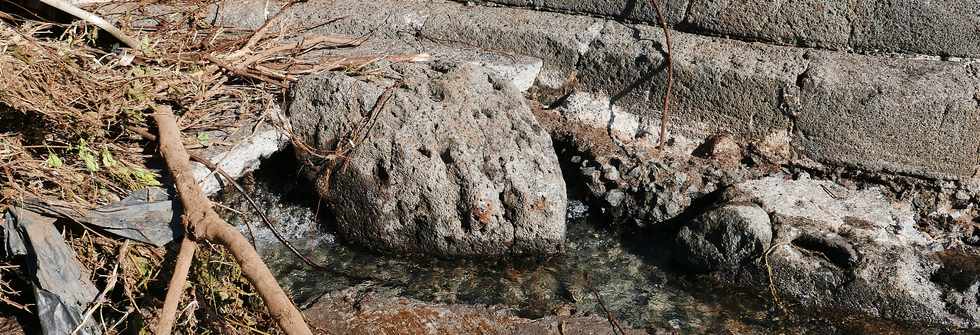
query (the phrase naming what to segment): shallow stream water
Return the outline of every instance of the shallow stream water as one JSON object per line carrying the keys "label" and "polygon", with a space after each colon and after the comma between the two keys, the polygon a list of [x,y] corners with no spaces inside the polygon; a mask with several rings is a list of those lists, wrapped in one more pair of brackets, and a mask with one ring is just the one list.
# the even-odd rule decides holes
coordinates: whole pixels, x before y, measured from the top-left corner
{"label": "shallow stream water", "polygon": [[[761,334],[776,333],[848,334],[859,333],[918,334],[935,332],[837,315],[812,316],[788,315],[771,306],[770,297],[716,288],[708,278],[686,274],[673,268],[664,242],[634,233],[624,234],[610,229],[599,213],[594,213],[583,201],[571,200],[568,207],[567,254],[546,259],[468,260],[442,260],[429,257],[382,255],[345,244],[331,232],[329,210],[318,203],[308,183],[297,177],[290,153],[283,153],[265,163],[262,168],[244,182],[251,195],[281,229],[291,243],[304,254],[327,267],[326,271],[313,269],[289,252],[262,223],[237,192],[228,191],[223,202],[243,215],[228,214],[229,222],[241,226],[246,235],[245,219],[253,226],[257,249],[299,305],[307,304],[325,293],[367,283],[396,290],[399,295],[429,302],[499,305],[514,309],[519,315],[532,318],[559,313],[593,313],[604,316],[606,309],[625,325],[658,333],[700,334],[705,333]],[[596,297],[601,297],[605,311]]]}

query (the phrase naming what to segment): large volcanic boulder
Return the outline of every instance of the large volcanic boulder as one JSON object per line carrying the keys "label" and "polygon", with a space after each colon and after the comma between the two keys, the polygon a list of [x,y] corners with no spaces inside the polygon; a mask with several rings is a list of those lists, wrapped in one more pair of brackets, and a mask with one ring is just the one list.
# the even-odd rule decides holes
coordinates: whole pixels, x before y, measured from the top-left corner
{"label": "large volcanic boulder", "polygon": [[[294,135],[310,147],[323,152],[339,150],[338,155],[315,163],[317,190],[336,216],[338,233],[349,241],[382,251],[421,253],[449,256],[478,256],[534,254],[552,254],[562,251],[565,232],[566,193],[557,158],[548,133],[538,125],[525,99],[513,85],[484,68],[472,65],[443,65],[396,64],[386,68],[382,75],[358,78],[341,73],[328,73],[299,80],[291,92],[287,113]],[[392,87],[388,101],[376,107],[385,91]],[[318,156],[300,152],[303,160],[311,163]]]}

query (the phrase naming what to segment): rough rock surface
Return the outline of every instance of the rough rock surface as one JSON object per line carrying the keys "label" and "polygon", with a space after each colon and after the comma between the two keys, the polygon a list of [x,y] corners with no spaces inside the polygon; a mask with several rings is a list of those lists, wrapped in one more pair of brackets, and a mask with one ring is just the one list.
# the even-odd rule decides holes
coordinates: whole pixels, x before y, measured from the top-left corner
{"label": "rough rock surface", "polygon": [[392,66],[390,75],[402,78],[389,101],[375,114],[370,113],[384,90],[393,84],[390,80],[368,81],[331,73],[301,80],[292,91],[288,111],[293,132],[306,143],[322,150],[349,147],[349,134],[358,134],[353,151],[345,154],[338,166],[326,169],[330,179],[319,178],[318,191],[333,208],[339,233],[350,241],[385,251],[426,253],[448,256],[483,256],[509,254],[550,254],[562,251],[565,231],[565,186],[549,135],[536,121],[523,97],[513,85],[477,66],[440,64],[432,65],[399,64]]}
{"label": "rough rock surface", "polygon": [[[972,176],[977,166],[977,153],[980,148],[980,114],[977,91],[980,86],[980,65],[971,60],[954,61],[907,56],[877,56],[783,46],[674,31],[672,35],[674,73],[671,130],[696,139],[727,131],[744,141],[787,136],[793,145],[788,164],[831,170],[839,166],[931,178],[954,179]],[[470,6],[448,1],[397,0],[362,1],[340,0],[332,2],[313,1],[292,7],[285,19],[319,23],[337,17],[355,17],[318,28],[317,33],[371,34],[379,43],[390,46],[393,52],[436,52],[443,48],[479,50],[533,57],[544,61],[532,91],[548,104],[572,91],[592,94],[605,105],[610,105],[641,118],[660,118],[659,106],[665,86],[663,34],[659,27],[580,15],[546,12],[525,8]],[[765,31],[756,28],[799,29],[786,36],[822,32],[804,28],[808,23],[836,31],[840,30],[822,22],[838,18],[839,3],[822,9],[823,16],[786,14],[807,12],[824,5],[815,1],[785,3],[728,2],[692,2],[688,12],[704,13],[703,22],[729,22],[724,25],[743,24],[749,31]],[[950,4],[867,5],[897,18],[895,22],[868,22],[865,26],[883,25],[901,32],[884,40],[940,36],[938,43],[962,44],[949,38],[967,36],[965,44],[980,41],[969,33],[980,25],[968,26],[980,16],[965,18],[973,5],[960,0]],[[235,24],[258,25],[264,16],[242,3],[224,8],[218,20]],[[923,27],[921,31],[943,31],[951,26],[930,24],[954,18],[963,34],[919,33],[905,27]],[[627,10],[631,1],[582,2],[610,8],[621,6]],[[921,20],[915,14],[919,9],[932,14]],[[568,0],[561,6],[587,6]],[[871,27],[864,32],[876,35],[880,30]],[[694,13],[685,20],[695,20]]]}
{"label": "rough rock surface", "polygon": [[[577,96],[573,95],[566,106],[553,110],[537,110],[538,119],[564,143],[562,157],[567,160],[565,172],[577,174],[599,208],[616,223],[655,227],[656,232],[670,231],[672,225],[679,225],[675,238],[678,261],[697,271],[714,271],[709,275],[726,283],[770,295],[767,261],[773,270],[774,285],[783,304],[809,312],[840,311],[898,321],[966,328],[978,326],[976,306],[980,254],[967,245],[971,240],[968,232],[922,232],[923,208],[890,197],[900,194],[921,203],[929,198],[952,199],[950,218],[970,220],[971,182],[949,183],[941,194],[921,193],[930,183],[903,185],[900,177],[884,183],[888,189],[872,182],[829,176],[842,183],[812,180],[806,172],[796,172],[797,181],[786,176],[791,172],[773,162],[784,156],[789,144],[785,137],[772,137],[751,144],[713,136],[699,146],[681,138],[662,152],[647,154],[643,142],[656,141],[656,136],[642,136],[651,125],[629,121],[630,115],[612,108],[591,114],[583,112]],[[732,166],[731,157],[741,157],[742,164]]]}
{"label": "rough rock surface", "polygon": [[759,207],[751,204],[733,204],[711,210],[699,216],[688,225],[681,227],[676,238],[679,249],[679,260],[698,271],[710,271],[722,268],[735,268],[752,261],[768,249],[772,240],[772,229],[768,214]]}
{"label": "rough rock surface", "polygon": [[[619,334],[606,319],[596,316],[551,316],[534,320],[518,317],[510,310],[490,306],[446,305],[429,304],[409,299],[394,297],[384,292],[374,292],[353,288],[325,295],[304,311],[310,325],[328,334],[357,334],[374,335],[417,334],[499,334],[518,335],[557,334],[598,334]],[[625,334],[646,334],[647,332],[624,327]]]}
{"label": "rough rock surface", "polygon": [[[938,2],[905,0],[884,2],[874,0],[828,1],[808,0],[783,2],[766,1],[672,0],[659,2],[665,9],[666,21],[676,29],[691,32],[725,36],[745,40],[799,46],[874,53],[879,51],[912,53],[945,56],[980,57],[980,12],[980,4],[971,0],[950,0]],[[487,0],[502,5],[540,8],[548,10],[644,22],[656,26],[659,22],[649,1],[631,0],[589,0],[573,1],[551,0]]]}
{"label": "rough rock surface", "polygon": [[[763,210],[764,216],[751,210],[712,211],[682,229],[677,238],[681,245],[692,249],[687,254],[688,262],[704,269],[721,269],[762,292],[768,291],[771,284],[779,298],[809,310],[844,311],[888,319],[929,324],[945,324],[965,328],[980,327],[980,308],[977,304],[980,277],[971,276],[980,257],[958,249],[946,249],[918,230],[910,203],[887,200],[879,189],[851,190],[831,182],[807,179],[787,180],[776,176],[740,183],[726,189],[721,197],[722,209],[745,206]],[[772,249],[726,243],[713,243],[716,249],[698,242],[698,236],[713,236],[705,221],[720,226],[727,225],[752,239],[764,240],[772,236]],[[741,268],[732,268],[730,259],[757,260]],[[706,258],[704,250],[719,251]],[[763,228],[771,223],[773,234]],[[708,232],[691,238],[692,232]]]}

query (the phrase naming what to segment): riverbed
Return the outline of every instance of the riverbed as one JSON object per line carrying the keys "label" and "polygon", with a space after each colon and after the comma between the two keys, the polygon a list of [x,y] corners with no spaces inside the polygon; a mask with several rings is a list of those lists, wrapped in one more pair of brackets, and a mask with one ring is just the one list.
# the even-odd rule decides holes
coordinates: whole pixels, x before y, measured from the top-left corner
{"label": "riverbed", "polygon": [[437,259],[420,255],[386,255],[352,246],[332,233],[330,209],[318,201],[308,182],[299,177],[291,152],[277,154],[243,182],[252,197],[280,229],[286,239],[303,254],[326,268],[316,270],[291,253],[265,226],[239,193],[228,190],[223,202],[242,215],[227,211],[229,222],[239,226],[246,235],[255,235],[257,249],[299,306],[307,306],[323,294],[356,286],[379,287],[401,296],[436,304],[469,304],[492,305],[513,310],[522,317],[537,318],[550,315],[609,314],[624,325],[657,333],[699,334],[704,333],[806,333],[823,334],[878,333],[903,334],[942,333],[937,329],[922,329],[873,320],[857,319],[842,315],[799,315],[774,304],[771,295],[763,296],[720,288],[711,277],[686,273],[671,262],[670,241],[658,240],[656,232],[628,231],[610,225],[601,213],[571,191],[568,209],[566,253],[546,259],[492,259],[463,260]]}

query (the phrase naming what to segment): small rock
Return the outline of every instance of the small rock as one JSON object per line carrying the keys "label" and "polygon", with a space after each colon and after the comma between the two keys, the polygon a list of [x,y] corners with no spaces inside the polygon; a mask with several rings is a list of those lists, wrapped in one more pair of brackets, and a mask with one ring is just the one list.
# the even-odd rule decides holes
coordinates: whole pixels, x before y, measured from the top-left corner
{"label": "small rock", "polygon": [[965,190],[960,189],[962,190],[958,190],[955,194],[955,198],[958,200],[962,201],[966,201],[971,199],[971,195]]}
{"label": "small rock", "polygon": [[753,150],[770,163],[779,164],[787,162],[792,158],[791,137],[787,131],[783,130],[769,134],[761,141],[753,145]]}
{"label": "small rock", "polygon": [[620,178],[619,170],[614,166],[610,164],[605,164],[603,167],[603,176],[606,180],[613,181],[618,181]]}
{"label": "small rock", "polygon": [[725,268],[735,268],[760,256],[769,248],[772,240],[772,229],[768,214],[760,207],[753,205],[727,205],[702,214],[681,229],[675,240],[679,247],[680,261],[695,270],[705,272]]}
{"label": "small rock", "polygon": [[626,196],[624,192],[618,189],[613,189],[607,193],[605,198],[611,207],[618,207],[622,202]]}
{"label": "small rock", "polygon": [[729,167],[738,166],[742,158],[742,149],[731,134],[719,134],[711,137],[695,150],[694,155],[702,157],[712,159],[718,162],[723,166]]}

